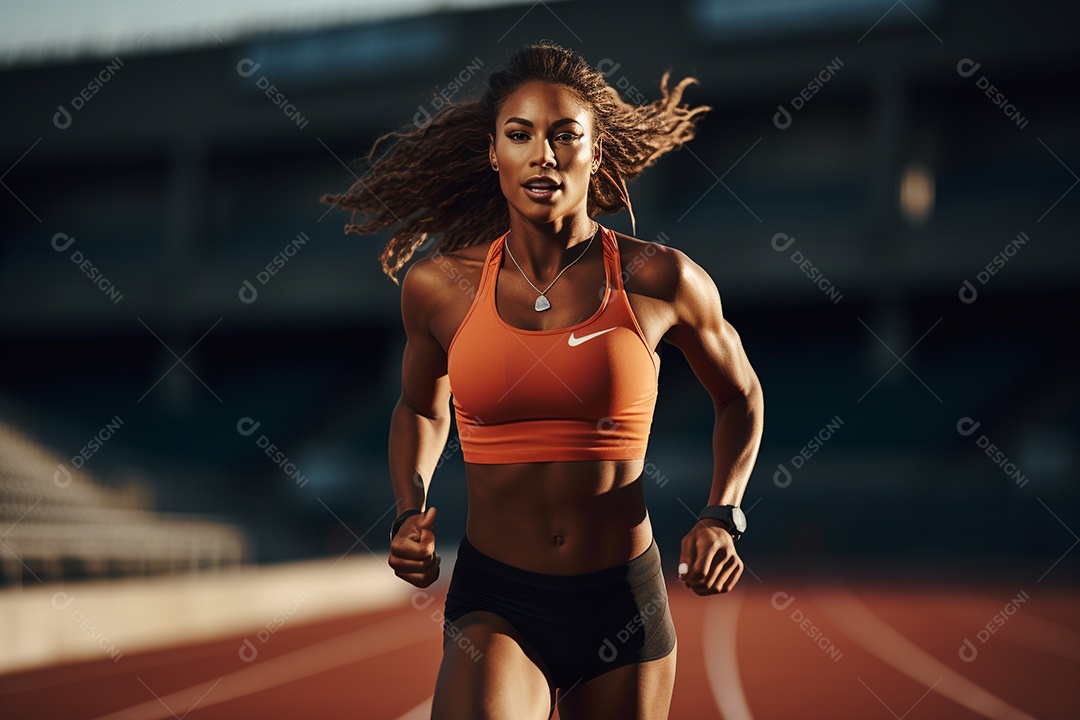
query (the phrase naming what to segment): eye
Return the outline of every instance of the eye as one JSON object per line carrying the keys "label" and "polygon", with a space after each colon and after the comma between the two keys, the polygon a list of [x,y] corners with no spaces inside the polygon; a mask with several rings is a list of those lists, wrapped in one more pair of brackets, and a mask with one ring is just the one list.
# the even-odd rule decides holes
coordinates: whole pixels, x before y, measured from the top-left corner
{"label": "eye", "polygon": [[571,132],[567,131],[556,135],[555,139],[560,142],[571,143],[576,141],[580,139],[581,135]]}
{"label": "eye", "polygon": [[512,141],[517,142],[523,142],[528,140],[528,136],[525,132],[518,130],[506,132],[506,137]]}

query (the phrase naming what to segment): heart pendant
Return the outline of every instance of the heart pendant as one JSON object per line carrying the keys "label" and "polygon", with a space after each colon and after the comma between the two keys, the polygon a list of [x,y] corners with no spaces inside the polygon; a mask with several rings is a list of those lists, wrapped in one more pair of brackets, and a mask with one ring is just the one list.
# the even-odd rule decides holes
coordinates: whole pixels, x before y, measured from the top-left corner
{"label": "heart pendant", "polygon": [[544,295],[541,295],[536,299],[534,307],[537,312],[541,312],[546,310],[551,307],[550,303]]}

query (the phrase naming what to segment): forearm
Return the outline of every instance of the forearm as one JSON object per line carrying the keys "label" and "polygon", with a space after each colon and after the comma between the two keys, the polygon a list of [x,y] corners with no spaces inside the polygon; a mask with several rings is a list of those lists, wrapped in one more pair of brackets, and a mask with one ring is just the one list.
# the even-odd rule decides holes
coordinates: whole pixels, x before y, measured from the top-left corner
{"label": "forearm", "polygon": [[763,394],[759,383],[754,382],[747,394],[740,393],[722,406],[717,406],[713,437],[714,472],[708,505],[740,505],[757,457],[763,430]]}
{"label": "forearm", "polygon": [[450,417],[448,412],[432,417],[423,415],[399,399],[392,414],[389,444],[389,467],[397,514],[409,509],[421,510],[425,508],[427,492],[434,470],[449,435]]}

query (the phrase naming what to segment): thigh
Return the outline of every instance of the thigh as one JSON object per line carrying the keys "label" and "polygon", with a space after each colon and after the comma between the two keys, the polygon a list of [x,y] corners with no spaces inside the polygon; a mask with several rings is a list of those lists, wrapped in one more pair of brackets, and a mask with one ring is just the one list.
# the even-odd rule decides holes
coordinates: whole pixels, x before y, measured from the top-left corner
{"label": "thigh", "polygon": [[447,627],[444,638],[444,652],[438,675],[433,702],[432,720],[546,720],[552,714],[553,694],[546,676],[543,661],[506,619],[488,611],[474,611],[461,616]]}
{"label": "thigh", "polygon": [[621,666],[566,691],[560,691],[557,704],[560,720],[667,720],[669,712],[675,675],[677,647],[668,655],[657,660]]}

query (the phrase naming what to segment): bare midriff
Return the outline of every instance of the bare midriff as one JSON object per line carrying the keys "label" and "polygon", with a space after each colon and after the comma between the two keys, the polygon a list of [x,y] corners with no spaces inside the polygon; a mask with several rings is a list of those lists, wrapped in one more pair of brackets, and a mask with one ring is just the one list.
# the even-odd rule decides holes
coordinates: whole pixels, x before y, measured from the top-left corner
{"label": "bare midriff", "polygon": [[469,501],[467,533],[470,542],[481,552],[503,563],[534,572],[558,575],[578,575],[621,565],[643,553],[652,542],[652,530],[645,503],[642,485],[643,460],[625,461],[586,461],[490,465],[466,464]]}

